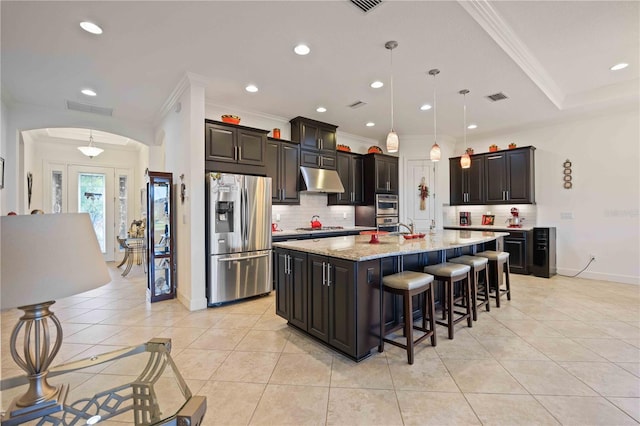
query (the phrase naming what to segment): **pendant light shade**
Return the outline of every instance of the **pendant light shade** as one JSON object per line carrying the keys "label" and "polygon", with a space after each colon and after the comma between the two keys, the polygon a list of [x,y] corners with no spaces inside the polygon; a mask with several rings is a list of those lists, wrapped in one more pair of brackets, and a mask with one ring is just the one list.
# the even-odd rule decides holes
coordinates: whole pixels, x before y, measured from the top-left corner
{"label": "pendant light shade", "polygon": [[386,145],[387,151],[390,153],[398,152],[399,148],[399,140],[397,135],[394,129],[394,103],[393,80],[393,51],[399,44],[395,41],[389,41],[385,43],[385,48],[390,49],[391,65],[390,79],[391,97],[391,129],[388,135],[387,134]]}
{"label": "pendant light shade", "polygon": [[441,159],[441,151],[439,146],[437,142],[436,111],[437,111],[436,104],[436,90],[435,79],[437,75],[440,71],[437,69],[433,69],[427,72],[434,77],[434,97],[433,106],[434,128],[434,143],[431,149],[430,153],[430,157],[431,161],[436,162]]}
{"label": "pendant light shade", "polygon": [[[463,95],[464,100],[463,113],[463,119],[464,141],[464,145],[466,148],[466,132],[467,128],[466,123],[466,94],[468,94],[470,90],[464,89],[458,92]],[[460,164],[463,169],[470,168],[471,164],[471,159],[465,147],[465,153],[461,157]]]}
{"label": "pendant light shade", "polygon": [[78,147],[78,151],[79,149],[84,155],[89,157],[90,158],[97,156],[103,152],[104,150],[93,145],[92,129],[91,131],[90,129],[89,145],[88,146],[84,146]]}

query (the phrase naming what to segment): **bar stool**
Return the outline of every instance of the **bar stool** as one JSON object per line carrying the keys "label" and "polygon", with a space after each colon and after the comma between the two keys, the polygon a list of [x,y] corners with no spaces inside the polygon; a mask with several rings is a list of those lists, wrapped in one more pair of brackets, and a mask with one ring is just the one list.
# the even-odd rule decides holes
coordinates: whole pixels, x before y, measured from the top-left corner
{"label": "bar stool", "polygon": [[[395,274],[384,276],[382,280],[383,284],[383,290],[395,294],[403,295],[404,334],[406,338],[406,345],[396,342],[385,337],[390,332],[400,328],[399,326],[385,332],[384,292],[382,295],[381,332],[381,342],[379,348],[379,352],[384,352],[384,343],[386,342],[407,350],[408,363],[413,365],[414,359],[414,345],[431,336],[431,345],[436,347],[435,320],[434,293],[432,284],[434,277],[428,274],[411,271],[403,271]],[[423,293],[424,297],[422,312],[422,327],[413,324],[413,316],[412,297]],[[413,329],[421,331],[425,333],[414,341],[413,338]],[[429,320],[430,328],[426,328],[427,316]]]}
{"label": "bar stool", "polygon": [[[470,266],[471,270],[470,272],[471,284],[470,283],[471,292],[472,308],[473,320],[477,322],[477,316],[478,308],[485,306],[487,311],[490,311],[490,302],[488,287],[489,280],[488,267],[488,259],[484,257],[465,255],[447,260],[450,262]],[[479,294],[480,272],[484,271],[483,291],[481,299]]]}
{"label": "bar stool", "polygon": [[[494,287],[496,291],[496,295],[490,297],[495,297],[496,301],[496,306],[500,309],[500,299],[504,293],[507,295],[507,299],[511,301],[509,266],[509,252],[490,251],[484,251],[476,254],[476,256],[488,258],[489,274],[491,278],[490,287]],[[506,288],[502,288],[502,277],[504,271],[504,273]]]}
{"label": "bar stool", "polygon": [[[472,327],[472,308],[469,273],[471,268],[469,266],[455,263],[442,263],[424,267],[424,272],[428,273],[434,276],[434,280],[444,283],[444,290],[445,297],[443,305],[443,320],[446,316],[447,321],[437,321],[437,323],[448,327],[448,335],[449,339],[454,339],[454,325],[466,319],[468,327]],[[454,284],[463,281],[463,297],[466,299],[465,304],[465,312],[454,311],[454,305],[456,301],[461,300],[454,297]],[[454,314],[458,314],[458,318],[454,319]]]}

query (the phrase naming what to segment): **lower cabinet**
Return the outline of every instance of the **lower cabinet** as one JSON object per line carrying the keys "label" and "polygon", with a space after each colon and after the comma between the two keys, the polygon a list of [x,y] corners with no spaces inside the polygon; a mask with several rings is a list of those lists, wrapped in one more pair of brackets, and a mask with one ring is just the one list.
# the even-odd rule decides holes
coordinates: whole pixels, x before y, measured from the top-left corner
{"label": "lower cabinet", "polygon": [[532,250],[532,244],[531,231],[509,231],[510,235],[504,238],[504,250],[510,254],[509,258],[510,272],[518,274],[530,274],[529,265],[531,264]]}
{"label": "lower cabinet", "polygon": [[308,318],[307,313],[307,254],[295,251],[279,249],[275,251],[276,267],[274,274],[277,274],[276,285],[276,313],[280,316],[286,319],[295,326],[306,330]]}
{"label": "lower cabinet", "polygon": [[379,346],[380,316],[380,260],[356,262],[279,248],[274,248],[276,288],[276,314],[284,318],[292,325],[357,361],[369,357],[371,349]]}

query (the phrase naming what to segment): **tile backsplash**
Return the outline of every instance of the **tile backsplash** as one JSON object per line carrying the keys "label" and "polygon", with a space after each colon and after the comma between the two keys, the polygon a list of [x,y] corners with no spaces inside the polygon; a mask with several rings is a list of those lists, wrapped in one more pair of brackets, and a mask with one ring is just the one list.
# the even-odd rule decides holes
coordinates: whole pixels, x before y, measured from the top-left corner
{"label": "tile backsplash", "polygon": [[[300,192],[300,205],[276,205],[272,206],[272,220],[277,223],[279,229],[287,230],[291,230],[302,227],[310,227],[311,217],[318,214],[320,222],[325,226],[340,226],[349,227],[354,226],[355,220],[355,208],[352,206],[327,206],[327,194],[306,192]],[[280,220],[276,219],[280,214]]]}
{"label": "tile backsplash", "polygon": [[443,220],[444,226],[455,226],[459,225],[459,212],[470,212],[471,216],[471,226],[482,224],[482,215],[487,214],[495,215],[494,226],[508,226],[507,220],[511,217],[510,210],[514,207],[518,208],[520,213],[520,217],[525,219],[522,226],[536,226],[536,220],[537,210],[536,205],[524,204],[514,204],[512,205],[497,205],[453,206],[443,206]]}

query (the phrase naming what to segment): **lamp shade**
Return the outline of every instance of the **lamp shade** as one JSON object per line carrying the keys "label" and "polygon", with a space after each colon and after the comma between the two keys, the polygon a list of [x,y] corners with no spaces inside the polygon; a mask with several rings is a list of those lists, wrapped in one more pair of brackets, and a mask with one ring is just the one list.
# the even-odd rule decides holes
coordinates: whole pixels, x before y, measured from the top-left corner
{"label": "lamp shade", "polygon": [[84,146],[78,147],[78,151],[79,149],[84,155],[89,157],[92,158],[102,153],[104,150],[100,148],[90,145],[88,146]]}
{"label": "lamp shade", "polygon": [[0,307],[3,309],[28,305],[50,301],[91,290],[107,283],[111,280],[96,237],[89,215],[85,213],[4,216],[0,218],[1,260],[1,270]]}
{"label": "lamp shade", "polygon": [[395,131],[391,130],[387,136],[386,143],[387,152],[392,153],[398,152],[399,146],[399,139]]}
{"label": "lamp shade", "polygon": [[441,150],[438,144],[436,143],[435,142],[430,151],[430,160],[434,162],[440,161],[441,157]]}

